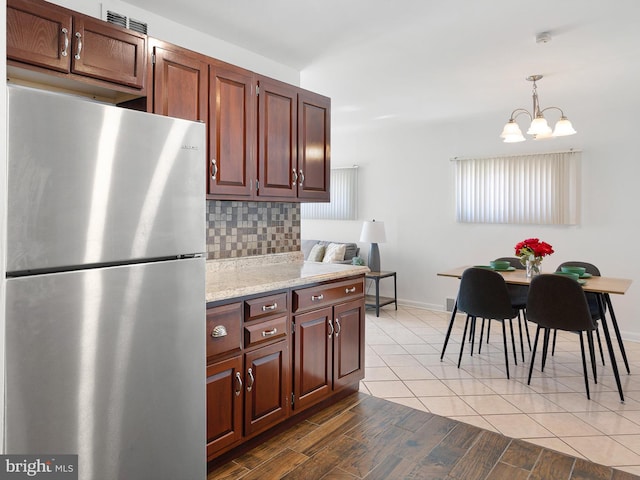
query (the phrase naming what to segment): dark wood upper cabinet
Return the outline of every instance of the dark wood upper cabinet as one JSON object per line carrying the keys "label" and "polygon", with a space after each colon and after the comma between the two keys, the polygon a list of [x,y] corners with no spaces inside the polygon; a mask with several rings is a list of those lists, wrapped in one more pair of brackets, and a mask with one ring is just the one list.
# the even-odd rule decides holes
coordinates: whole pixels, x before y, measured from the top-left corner
{"label": "dark wood upper cabinet", "polygon": [[80,14],[41,0],[7,0],[7,57],[11,65],[56,75],[64,75],[74,80],[84,82],[99,81],[98,85],[102,87],[109,85],[113,89],[125,92],[143,93],[146,75],[146,36],[94,18]]}
{"label": "dark wood upper cabinet", "polygon": [[256,132],[255,127],[255,80],[252,72],[221,62],[214,62],[209,65],[209,173],[207,194],[217,198],[248,199],[254,196],[254,182],[256,178],[255,145]]}
{"label": "dark wood upper cabinet", "polygon": [[330,107],[331,103],[330,98],[311,92],[303,90],[298,90],[298,136],[297,149],[298,183],[297,197],[302,200],[321,201],[330,201],[330,122],[331,112]]}
{"label": "dark wood upper cabinet", "polygon": [[153,67],[152,84],[153,98],[151,111],[158,114],[180,118],[188,120],[206,122],[207,118],[208,72],[208,65],[196,54],[190,54],[190,51],[166,44],[162,42],[151,40],[152,54],[151,62]]}
{"label": "dark wood upper cabinet", "polygon": [[296,198],[296,184],[297,178],[297,139],[296,135],[297,119],[297,91],[296,87],[275,80],[260,76],[258,80],[259,89],[258,100],[258,172],[259,188],[257,193],[259,197]]}

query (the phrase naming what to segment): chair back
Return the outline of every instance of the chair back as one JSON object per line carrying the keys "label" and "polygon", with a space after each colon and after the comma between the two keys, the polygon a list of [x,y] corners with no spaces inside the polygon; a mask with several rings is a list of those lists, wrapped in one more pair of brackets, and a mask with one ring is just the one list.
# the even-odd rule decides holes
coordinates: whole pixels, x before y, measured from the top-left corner
{"label": "chair back", "polygon": [[[601,276],[599,269],[591,263],[579,261],[567,261],[569,262],[564,262],[559,265],[556,270],[557,272],[561,271],[561,267],[566,266],[576,266],[585,268],[585,272],[595,276]],[[594,320],[599,320],[601,317],[597,298],[597,294],[591,292],[587,292],[586,295],[591,315]],[[603,308],[606,313],[606,304],[603,303]]]}
{"label": "chair back", "polygon": [[462,274],[457,303],[459,310],[473,316],[491,319],[510,319],[517,316],[517,312],[512,308],[505,281],[499,273],[483,268],[468,268]]}
{"label": "chair back", "polygon": [[552,274],[543,274],[533,278],[530,284],[527,302],[527,318],[542,327],[570,331],[577,331],[594,330],[596,326],[591,315],[585,294],[580,284],[571,278]]}
{"label": "chair back", "polygon": [[509,262],[511,267],[513,267],[517,269],[525,269],[525,266],[521,263],[520,258],[516,257],[502,257],[495,259],[498,261],[507,261]]}

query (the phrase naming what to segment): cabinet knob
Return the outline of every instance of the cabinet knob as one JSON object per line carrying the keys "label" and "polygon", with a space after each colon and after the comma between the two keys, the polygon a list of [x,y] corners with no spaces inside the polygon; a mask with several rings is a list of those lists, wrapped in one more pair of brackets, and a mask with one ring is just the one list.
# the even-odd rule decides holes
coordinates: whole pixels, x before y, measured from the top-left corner
{"label": "cabinet knob", "polygon": [[211,176],[212,180],[215,180],[217,175],[218,169],[216,161],[216,159],[212,159],[211,162]]}
{"label": "cabinet knob", "polygon": [[299,170],[299,174],[298,176],[300,181],[299,182],[299,186],[303,186],[304,181],[305,177],[303,171],[301,170]]}
{"label": "cabinet knob", "polygon": [[82,46],[83,48],[82,41],[82,36],[80,32],[76,32],[75,35],[77,39],[77,48],[76,53],[74,57],[76,60],[80,60],[81,56]]}
{"label": "cabinet knob", "polygon": [[311,301],[319,301],[324,299],[323,293],[319,295],[312,295],[311,297]]}
{"label": "cabinet knob", "polygon": [[262,310],[263,312],[275,310],[276,309],[278,305],[277,302],[275,302],[271,305],[266,305],[262,306]]}
{"label": "cabinet knob", "polygon": [[249,368],[247,373],[250,381],[250,383],[247,383],[247,391],[249,392],[251,391],[255,381],[252,370],[253,369]]}
{"label": "cabinet knob", "polygon": [[61,52],[61,56],[66,57],[68,54],[69,38],[68,33],[68,29],[66,28],[62,28],[61,31],[63,33],[64,37],[64,47],[62,51]]}
{"label": "cabinet knob", "polygon": [[337,338],[339,335],[341,330],[341,326],[338,318],[336,318],[335,321],[336,326],[335,329],[335,337]]}
{"label": "cabinet knob", "polygon": [[278,330],[276,329],[278,328],[273,328],[272,330],[264,331],[262,333],[262,337],[272,336],[276,334]]}
{"label": "cabinet knob", "polygon": [[330,319],[328,320],[329,332],[328,337],[331,338],[334,332],[334,328],[332,323]]}
{"label": "cabinet knob", "polygon": [[240,395],[242,390],[243,384],[240,372],[236,372],[236,376],[237,388],[235,392],[235,395],[238,396]]}
{"label": "cabinet knob", "polygon": [[212,331],[211,332],[211,336],[214,338],[219,338],[227,336],[228,333],[224,325],[219,325],[215,327],[214,327]]}
{"label": "cabinet knob", "polygon": [[292,186],[295,187],[297,183],[298,177],[297,173],[295,169],[293,169],[292,172]]}

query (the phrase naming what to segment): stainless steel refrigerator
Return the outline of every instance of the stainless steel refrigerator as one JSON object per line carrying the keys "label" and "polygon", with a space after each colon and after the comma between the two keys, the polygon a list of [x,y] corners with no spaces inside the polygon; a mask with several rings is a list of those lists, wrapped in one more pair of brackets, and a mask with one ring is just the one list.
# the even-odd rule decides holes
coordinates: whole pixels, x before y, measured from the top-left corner
{"label": "stainless steel refrigerator", "polygon": [[89,480],[206,479],[205,398],[205,124],[127,110],[67,95],[14,86],[8,86],[7,249],[4,436],[5,454],[77,454],[79,478]]}

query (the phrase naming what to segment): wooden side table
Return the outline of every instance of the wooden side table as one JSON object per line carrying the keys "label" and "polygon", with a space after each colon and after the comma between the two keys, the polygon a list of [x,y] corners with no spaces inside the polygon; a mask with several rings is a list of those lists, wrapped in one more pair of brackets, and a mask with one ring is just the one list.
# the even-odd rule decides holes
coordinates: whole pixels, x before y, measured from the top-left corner
{"label": "wooden side table", "polygon": [[[376,316],[379,317],[380,307],[393,303],[395,304],[395,308],[397,311],[397,294],[396,271],[382,271],[378,272],[370,272],[365,274],[365,278],[374,281],[375,285],[375,295],[365,295],[365,307],[375,307],[376,311]],[[380,297],[379,290],[380,279],[392,277],[394,284],[394,294],[393,298],[389,297]]]}

